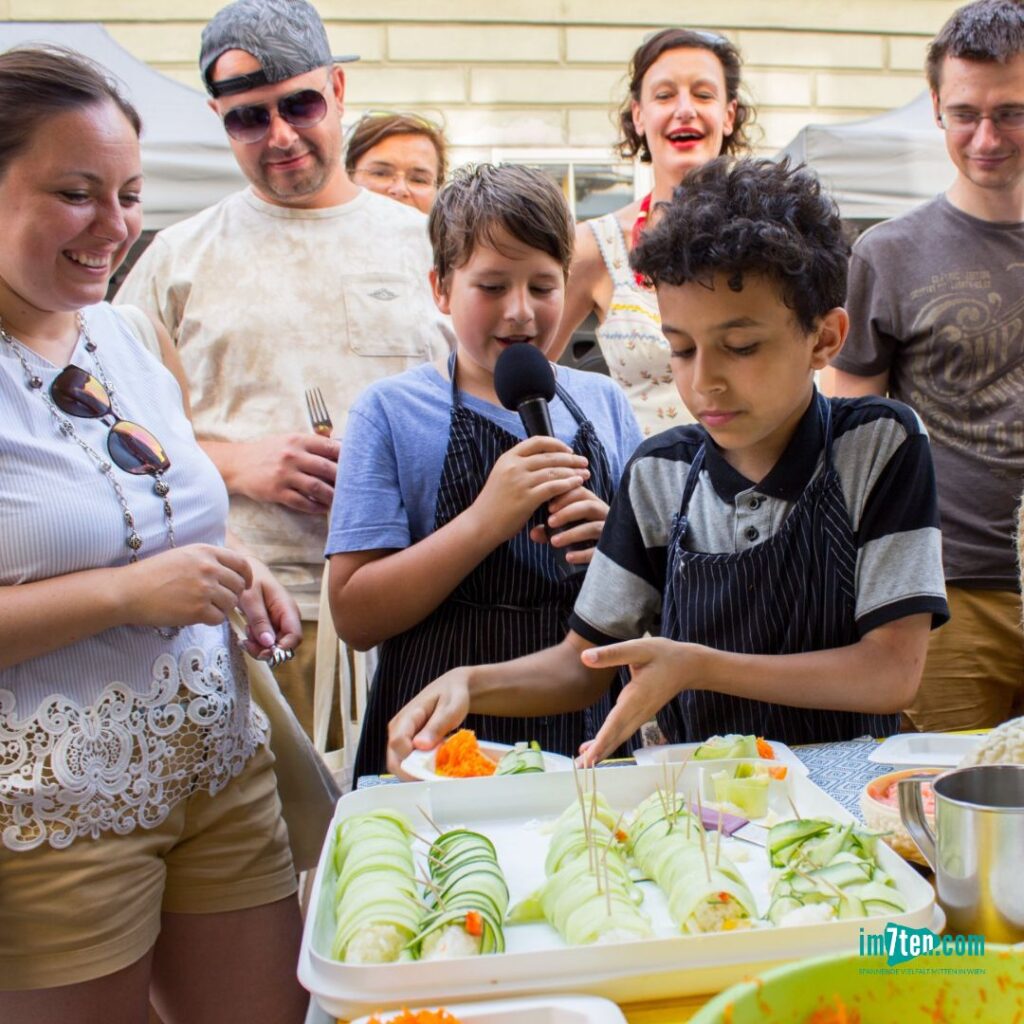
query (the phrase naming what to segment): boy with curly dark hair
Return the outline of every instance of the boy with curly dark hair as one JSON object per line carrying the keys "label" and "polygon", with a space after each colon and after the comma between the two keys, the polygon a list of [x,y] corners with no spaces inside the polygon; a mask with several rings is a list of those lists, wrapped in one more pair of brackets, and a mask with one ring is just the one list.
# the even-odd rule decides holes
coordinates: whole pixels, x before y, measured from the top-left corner
{"label": "boy with curly dark hair", "polygon": [[391,753],[432,746],[470,710],[543,714],[587,704],[607,688],[618,666],[628,665],[632,677],[593,743],[584,745],[588,763],[602,758],[655,712],[669,741],[694,741],[716,733],[754,733],[793,743],[890,734],[918,684],[930,627],[947,618],[933,475],[927,436],[911,409],[886,399],[827,400],[816,391],[814,377],[842,347],[848,327],[844,298],[848,250],[836,208],[809,171],[770,162],[719,159],[686,178],[634,251],[633,266],[655,286],[677,387],[698,423],[667,430],[642,444],[627,467],[562,644],[514,662],[454,670],[432,684],[391,723]]}

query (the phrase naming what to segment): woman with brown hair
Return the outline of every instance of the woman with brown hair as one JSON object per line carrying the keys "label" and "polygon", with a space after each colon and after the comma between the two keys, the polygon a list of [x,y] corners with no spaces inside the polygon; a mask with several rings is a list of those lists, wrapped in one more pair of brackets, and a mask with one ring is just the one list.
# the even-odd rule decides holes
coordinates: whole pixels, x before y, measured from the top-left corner
{"label": "woman with brown hair", "polygon": [[245,671],[227,618],[236,607],[248,621],[247,651],[256,655],[293,647],[301,633],[297,608],[263,565],[226,545],[227,494],[218,472],[196,443],[176,380],[103,299],[110,276],[140,233],[142,177],[138,115],[100,68],[69,50],[15,49],[0,56],[0,199],[6,234],[0,264],[0,661],[0,1020],[144,1024],[150,997],[166,1024],[213,1024],[229,1015],[267,1024],[302,1021],[306,1000],[293,975],[301,931],[294,874],[262,712],[250,703]]}
{"label": "woman with brown hair", "polygon": [[625,390],[646,436],[690,419],[675,387],[669,367],[669,347],[661,331],[655,294],[629,268],[629,254],[641,235],[654,205],[668,200],[688,172],[723,154],[741,154],[749,150],[748,131],[755,111],[740,98],[741,60],[737,48],[723,36],[698,30],[667,28],[650,35],[631,57],[628,94],[619,112],[620,135],[618,153],[652,165],[654,186],[649,194],[615,212],[578,226],[563,320],[550,356],[557,359],[582,321],[593,311],[598,317],[597,339],[611,375]]}
{"label": "woman with brown hair", "polygon": [[431,121],[411,113],[378,112],[364,115],[351,130],[346,147],[345,166],[350,177],[362,186],[428,213],[447,172],[447,144],[442,129]]}

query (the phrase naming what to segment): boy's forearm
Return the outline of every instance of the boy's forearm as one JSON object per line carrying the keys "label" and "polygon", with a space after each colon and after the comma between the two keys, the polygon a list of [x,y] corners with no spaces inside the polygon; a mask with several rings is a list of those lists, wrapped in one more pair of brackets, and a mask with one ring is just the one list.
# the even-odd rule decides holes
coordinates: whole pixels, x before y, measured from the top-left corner
{"label": "boy's forearm", "polygon": [[616,670],[589,669],[580,661],[580,652],[593,646],[571,630],[569,636],[558,645],[506,662],[473,667],[469,672],[470,707],[473,713],[506,716],[535,716],[567,713],[590,706],[607,691]]}
{"label": "boy's forearm", "polygon": [[858,642],[844,647],[785,655],[751,655],[697,648],[696,656],[698,663],[694,687],[772,703],[825,710],[842,710],[881,714],[896,713],[910,704],[920,682],[928,641],[931,615],[923,614],[896,620],[870,632]]}
{"label": "boy's forearm", "polygon": [[357,649],[366,650],[417,625],[440,606],[458,585],[499,543],[476,518],[470,508],[444,526],[416,543],[367,563],[355,571],[336,594],[332,587],[332,608],[339,635]]}

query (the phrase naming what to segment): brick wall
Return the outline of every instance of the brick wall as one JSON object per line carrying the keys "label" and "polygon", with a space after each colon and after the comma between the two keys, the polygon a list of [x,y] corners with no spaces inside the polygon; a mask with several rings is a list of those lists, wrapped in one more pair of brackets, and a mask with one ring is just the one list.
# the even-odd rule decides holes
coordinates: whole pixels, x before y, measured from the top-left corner
{"label": "brick wall", "polygon": [[[853,120],[903,104],[923,89],[922,65],[927,41],[959,3],[940,0],[736,0],[716,5],[690,0],[648,0],[642,6],[607,0],[380,0],[364,5],[348,0],[316,0],[336,52],[360,52],[363,61],[346,68],[348,115],[372,108],[411,109],[444,119],[457,159],[489,155],[491,148],[605,148],[615,139],[610,114],[624,93],[624,71],[629,55],[647,32],[670,23],[723,31],[738,44],[745,57],[748,90],[759,111],[763,150],[770,151],[784,144],[806,123]],[[100,21],[123,46],[164,73],[199,89],[195,63],[202,25],[221,4],[216,0],[0,0],[0,20]]]}

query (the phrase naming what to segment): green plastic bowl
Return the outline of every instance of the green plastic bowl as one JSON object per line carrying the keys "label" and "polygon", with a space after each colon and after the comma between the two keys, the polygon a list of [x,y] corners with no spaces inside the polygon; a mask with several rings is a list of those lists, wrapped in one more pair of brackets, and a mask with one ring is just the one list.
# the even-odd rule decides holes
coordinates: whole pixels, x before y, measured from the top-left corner
{"label": "green plastic bowl", "polygon": [[[775,968],[723,991],[693,1017],[690,1024],[815,1024],[813,1012],[836,1006],[837,999],[845,1007],[849,1024],[1011,1024],[1024,1021],[1024,948],[988,945],[984,956],[924,956],[895,967],[888,967],[884,957],[842,954],[804,960]],[[957,973],[963,971],[985,971],[981,973]]]}

